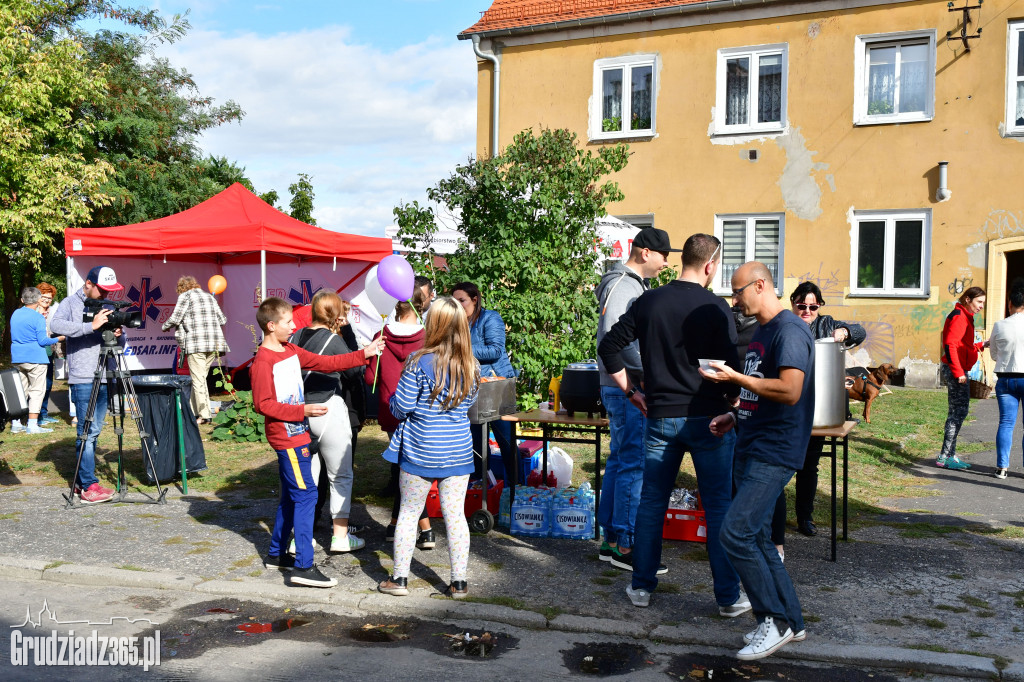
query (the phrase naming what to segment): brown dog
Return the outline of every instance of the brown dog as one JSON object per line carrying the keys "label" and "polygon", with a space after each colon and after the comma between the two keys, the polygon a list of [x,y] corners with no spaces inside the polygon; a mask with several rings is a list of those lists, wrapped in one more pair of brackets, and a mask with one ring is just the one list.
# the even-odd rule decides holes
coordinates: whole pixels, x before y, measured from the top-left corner
{"label": "brown dog", "polygon": [[849,399],[864,401],[864,421],[870,423],[870,411],[872,402],[880,392],[882,386],[897,369],[891,364],[884,363],[873,371],[869,372],[863,368],[848,368],[847,385]]}

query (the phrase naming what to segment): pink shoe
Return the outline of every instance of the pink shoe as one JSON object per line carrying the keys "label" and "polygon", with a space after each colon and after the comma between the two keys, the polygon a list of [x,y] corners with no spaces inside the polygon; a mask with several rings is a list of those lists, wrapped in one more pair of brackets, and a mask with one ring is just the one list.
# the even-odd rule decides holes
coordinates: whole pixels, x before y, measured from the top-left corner
{"label": "pink shoe", "polygon": [[113,491],[102,487],[98,482],[93,484],[85,490],[80,492],[80,499],[83,504],[95,504],[109,501],[113,496]]}

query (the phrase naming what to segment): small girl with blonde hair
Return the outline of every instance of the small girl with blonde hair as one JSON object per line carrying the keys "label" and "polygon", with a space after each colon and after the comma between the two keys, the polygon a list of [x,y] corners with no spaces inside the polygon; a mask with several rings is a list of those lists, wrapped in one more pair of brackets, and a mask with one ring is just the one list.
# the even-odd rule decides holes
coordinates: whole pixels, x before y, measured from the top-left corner
{"label": "small girl with blonde hair", "polygon": [[402,596],[408,594],[408,578],[416,537],[416,524],[433,482],[437,479],[441,507],[447,531],[451,568],[450,582],[446,594],[456,599],[468,596],[467,578],[469,550],[469,531],[464,512],[465,495],[474,465],[468,410],[476,399],[479,377],[479,367],[472,353],[468,321],[462,306],[450,297],[439,297],[432,306],[426,324],[426,336],[423,349],[410,356],[390,403],[390,412],[401,421],[383,455],[386,460],[399,465],[400,510],[395,532],[393,576],[379,584],[380,592]]}

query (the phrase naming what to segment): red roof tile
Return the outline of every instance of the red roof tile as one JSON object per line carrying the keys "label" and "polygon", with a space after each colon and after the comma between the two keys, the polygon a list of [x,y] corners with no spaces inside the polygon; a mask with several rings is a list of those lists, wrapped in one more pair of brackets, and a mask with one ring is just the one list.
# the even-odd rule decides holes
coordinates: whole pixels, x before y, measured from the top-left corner
{"label": "red roof tile", "polygon": [[696,4],[706,0],[495,0],[490,8],[485,12],[477,23],[463,31],[461,35],[467,35],[495,30],[520,28],[545,25],[570,20],[619,15],[637,11]]}

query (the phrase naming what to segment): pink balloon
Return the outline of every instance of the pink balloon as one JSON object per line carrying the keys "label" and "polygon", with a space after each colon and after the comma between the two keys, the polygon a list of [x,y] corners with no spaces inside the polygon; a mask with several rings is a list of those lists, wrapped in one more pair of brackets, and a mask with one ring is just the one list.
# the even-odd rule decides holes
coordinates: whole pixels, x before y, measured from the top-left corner
{"label": "pink balloon", "polygon": [[415,276],[412,267],[403,256],[393,254],[386,257],[379,263],[377,271],[377,280],[385,292],[399,300],[405,301],[411,299],[414,289],[414,280]]}

